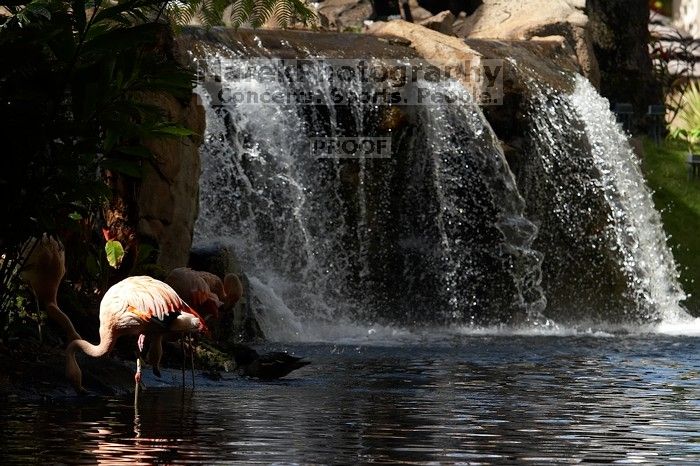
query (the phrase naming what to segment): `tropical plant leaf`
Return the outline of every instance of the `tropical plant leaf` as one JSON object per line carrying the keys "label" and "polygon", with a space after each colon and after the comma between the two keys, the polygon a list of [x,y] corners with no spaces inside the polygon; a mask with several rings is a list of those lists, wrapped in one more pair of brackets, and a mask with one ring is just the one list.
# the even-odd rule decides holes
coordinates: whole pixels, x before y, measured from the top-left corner
{"label": "tropical plant leaf", "polygon": [[700,143],[700,83],[696,82],[691,82],[679,100],[680,104],[676,117],[670,127],[669,137],[675,139],[684,141],[689,145],[689,150],[693,151],[696,144]]}
{"label": "tropical plant leaf", "polygon": [[110,266],[116,269],[120,266],[123,259],[125,255],[124,249],[120,242],[115,240],[108,240],[105,245],[105,251],[107,260]]}

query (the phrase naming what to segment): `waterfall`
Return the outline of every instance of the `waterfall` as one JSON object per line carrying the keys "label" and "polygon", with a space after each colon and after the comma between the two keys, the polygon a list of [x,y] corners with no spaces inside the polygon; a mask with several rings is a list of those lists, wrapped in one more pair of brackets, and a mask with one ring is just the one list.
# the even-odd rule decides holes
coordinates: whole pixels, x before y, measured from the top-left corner
{"label": "waterfall", "polygon": [[[542,254],[531,248],[539,229],[524,216],[525,204],[496,137],[481,111],[461,84],[454,81],[438,83],[422,83],[436,93],[445,92],[454,97],[448,106],[427,106],[422,121],[427,151],[419,155],[431,154],[434,159],[435,180],[440,209],[435,219],[442,239],[443,262],[449,264],[443,277],[443,285],[446,290],[469,289],[471,294],[450,293],[451,309],[464,308],[463,299],[477,301],[485,295],[492,302],[497,299],[484,290],[491,288],[498,293],[505,293],[506,301],[499,303],[500,309],[508,309],[509,315],[500,314],[500,322],[521,323],[510,319],[514,307],[521,311],[520,316],[528,323],[537,325],[543,323],[542,312],[546,306],[546,300],[540,287]],[[484,250],[482,244],[472,247],[469,242],[482,232],[463,233],[476,225],[481,229],[490,229],[495,238],[490,249]],[[494,261],[501,270],[507,270],[511,280],[504,280],[509,286],[500,288],[494,278],[498,273],[486,268]],[[491,216],[484,226],[483,218],[487,213]],[[498,313],[498,309],[490,309],[492,317]],[[487,257],[497,253],[500,258]]]}
{"label": "waterfall", "polygon": [[[541,313],[547,303],[540,287],[540,254],[532,248],[538,228],[523,216],[524,203],[495,135],[471,95],[457,82],[420,80],[408,84],[410,93],[437,97],[431,105],[369,105],[356,98],[369,86],[357,77],[339,86],[323,59],[306,64],[315,67],[302,78],[286,75],[284,79],[261,81],[251,67],[280,68],[278,60],[229,60],[224,73],[220,68],[221,53],[212,53],[198,60],[208,77],[197,88],[206,109],[207,129],[201,153],[203,170],[200,185],[200,214],[195,227],[195,243],[222,240],[233,246],[243,269],[254,276],[259,304],[277,308],[279,316],[294,314],[301,326],[336,321],[407,325],[434,324],[546,323]],[[321,158],[311,155],[312,138],[388,138],[391,142],[390,158]],[[210,84],[215,80],[232,95],[273,93],[314,95],[315,105],[222,103]],[[338,91],[342,92],[344,105],[336,104]]]}
{"label": "waterfall", "polygon": [[[552,320],[579,328],[604,323],[625,324],[687,322],[688,316],[680,304],[683,294],[658,214],[629,144],[603,98],[581,77],[573,78],[571,92],[555,90],[532,80],[525,105],[525,154],[513,173],[491,126],[467,90],[454,80],[403,80],[406,94],[430,96],[429,104],[389,104],[364,101],[363,96],[383,90],[356,75],[339,79],[329,59],[305,60],[305,75],[290,73],[281,60],[265,58],[239,59],[247,54],[216,45],[197,57],[203,78],[197,88],[206,110],[207,128],[201,152],[200,214],[195,227],[195,243],[224,242],[230,246],[251,279],[253,313],[266,336],[278,340],[340,339],[373,334],[395,336],[437,326],[473,329],[503,324],[520,328],[559,329]],[[384,140],[390,147],[390,155],[350,157],[319,153],[315,141],[363,141]],[[275,95],[288,97],[269,104],[221,98],[227,96]],[[288,96],[311,98],[301,104]]]}
{"label": "waterfall", "polygon": [[622,265],[626,275],[629,279],[636,304],[645,311],[645,318],[663,321],[676,321],[689,316],[680,306],[680,302],[686,297],[678,281],[680,276],[667,242],[659,212],[655,209],[651,193],[641,172],[640,161],[633,151],[626,136],[610,111],[608,101],[599,95],[587,79],[577,75],[575,90],[571,97],[572,105],[584,124],[585,131],[591,146],[591,151],[595,165],[601,175],[601,186],[610,209],[609,220],[614,229],[616,246],[623,258]]}
{"label": "waterfall", "polygon": [[528,109],[530,160],[518,178],[527,200],[529,214],[541,223],[541,241],[549,247],[544,268],[546,293],[553,305],[563,309],[548,309],[548,315],[555,314],[558,321],[580,322],[587,319],[621,323],[671,322],[686,319],[688,315],[679,304],[685,297],[678,281],[679,275],[666,239],[659,213],[655,210],[651,195],[640,169],[640,163],[606,101],[584,77],[576,76],[570,93],[561,92],[535,82],[530,83],[531,95]]}

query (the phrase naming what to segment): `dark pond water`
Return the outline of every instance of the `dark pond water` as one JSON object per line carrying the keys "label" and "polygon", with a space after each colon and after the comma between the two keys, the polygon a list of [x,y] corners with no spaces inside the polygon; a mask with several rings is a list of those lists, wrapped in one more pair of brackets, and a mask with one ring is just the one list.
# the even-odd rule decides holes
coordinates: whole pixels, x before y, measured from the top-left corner
{"label": "dark pond water", "polygon": [[223,381],[200,386],[194,392],[170,388],[152,388],[144,394],[137,414],[130,399],[65,399],[37,405],[10,401],[0,415],[0,453],[2,464],[109,463],[149,464],[198,463],[326,464],[385,463],[423,464],[434,463],[505,464],[644,462],[656,464],[700,463],[700,338],[649,336],[630,337],[556,337],[470,336],[439,343],[380,346],[276,345],[266,349],[286,349],[313,359],[313,365],[299,371],[290,379],[275,383],[260,383],[228,375]]}

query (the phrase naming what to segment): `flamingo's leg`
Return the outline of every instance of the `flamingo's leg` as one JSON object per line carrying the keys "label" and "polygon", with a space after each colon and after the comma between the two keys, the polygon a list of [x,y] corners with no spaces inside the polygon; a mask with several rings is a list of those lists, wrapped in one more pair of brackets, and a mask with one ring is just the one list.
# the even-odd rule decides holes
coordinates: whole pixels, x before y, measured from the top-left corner
{"label": "flamingo's leg", "polygon": [[43,320],[40,307],[38,298],[33,289],[32,292],[34,296],[34,301],[35,301],[38,330],[39,341],[42,345],[43,343],[43,324],[42,320]]}
{"label": "flamingo's leg", "polygon": [[159,367],[160,361],[162,357],[162,344],[163,334],[157,334],[151,339],[149,351],[147,357],[148,362],[151,366],[154,374],[155,375],[160,378],[161,376]]}
{"label": "flamingo's leg", "polygon": [[143,357],[144,344],[145,340],[145,334],[140,334],[137,340],[137,346],[138,350],[137,355],[137,372],[138,382],[142,381],[141,380],[141,361]]}
{"label": "flamingo's leg", "polygon": [[195,386],[195,376],[194,357],[194,353],[195,349],[194,346],[194,341],[191,333],[188,334],[190,346],[191,371],[192,377],[192,387],[194,390]]}
{"label": "flamingo's leg", "polygon": [[144,334],[140,334],[137,341],[137,348],[138,348],[136,365],[137,367],[135,377],[135,397],[134,402],[136,406],[138,403],[138,398],[141,381],[142,359],[144,346],[145,336]]}
{"label": "flamingo's leg", "polygon": [[183,333],[180,340],[181,341],[182,357],[182,387],[184,391],[185,385],[185,366],[186,356],[184,340],[185,336]]}

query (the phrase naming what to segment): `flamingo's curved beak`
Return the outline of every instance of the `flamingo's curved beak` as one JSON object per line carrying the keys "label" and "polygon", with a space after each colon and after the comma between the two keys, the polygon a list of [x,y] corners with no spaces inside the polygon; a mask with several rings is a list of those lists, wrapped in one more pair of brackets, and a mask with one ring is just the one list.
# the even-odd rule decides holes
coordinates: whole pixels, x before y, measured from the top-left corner
{"label": "flamingo's curved beak", "polygon": [[211,337],[211,332],[208,326],[206,325],[205,320],[200,317],[200,324],[198,328],[198,332],[202,333],[208,337]]}

